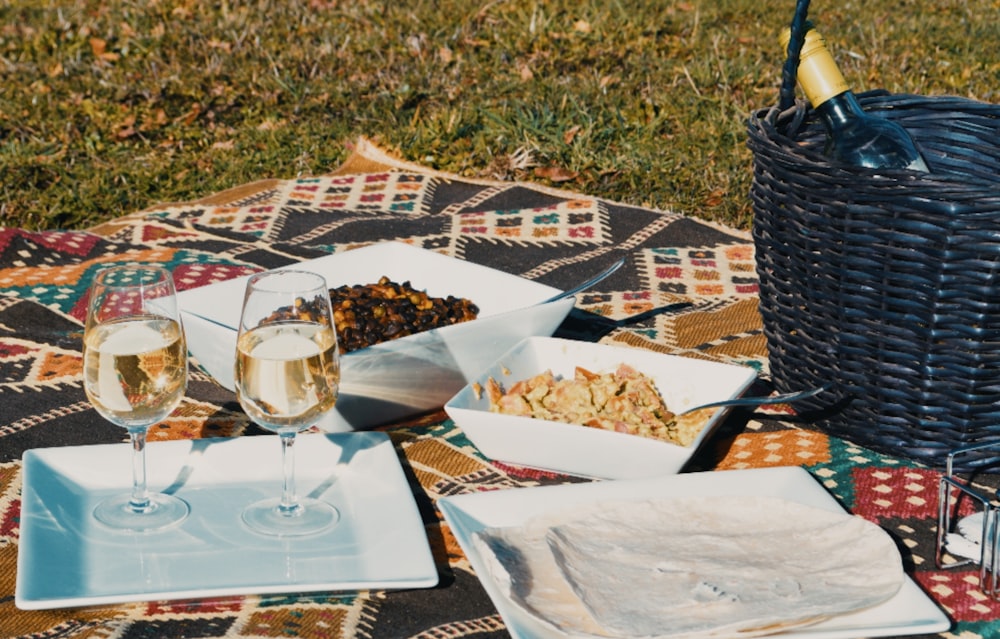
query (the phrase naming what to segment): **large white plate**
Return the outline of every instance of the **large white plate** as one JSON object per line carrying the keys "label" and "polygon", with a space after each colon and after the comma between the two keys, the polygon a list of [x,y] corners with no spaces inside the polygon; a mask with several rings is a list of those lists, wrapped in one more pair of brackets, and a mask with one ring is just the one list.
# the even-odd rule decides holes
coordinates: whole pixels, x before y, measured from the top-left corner
{"label": "large white plate", "polygon": [[481,391],[491,376],[506,386],[550,370],[557,376],[572,378],[577,365],[594,372],[611,371],[624,362],[653,379],[667,406],[675,412],[710,402],[740,396],[756,377],[756,371],[751,368],[658,353],[649,350],[543,337],[526,338],[506,353],[445,404],[445,409],[481,452],[492,459],[533,467],[591,477],[610,479],[629,479],[677,473],[727,412],[718,408],[705,422],[695,441],[686,447],[659,440],[583,426],[489,412],[489,398]]}
{"label": "large white plate", "polygon": [[[515,606],[489,577],[483,559],[472,542],[472,534],[488,527],[521,525],[532,517],[567,505],[617,499],[644,499],[676,495],[695,496],[743,495],[780,497],[836,512],[844,512],[836,500],[801,467],[778,467],[774,468],[682,474],[651,479],[623,480],[495,491],[446,497],[439,500],[438,505],[482,583],[515,639],[548,639],[555,635]],[[950,626],[949,620],[925,593],[908,576],[901,590],[892,599],[870,609],[830,619],[814,625],[775,635],[784,639],[853,639],[945,632]]]}
{"label": "large white plate", "polygon": [[[336,407],[319,426],[329,432],[357,430],[439,408],[470,379],[518,341],[527,336],[552,334],[574,306],[573,297],[548,304],[537,304],[557,293],[558,289],[480,265],[397,242],[386,242],[285,266],[322,274],[330,287],[374,283],[384,275],[397,282],[410,281],[414,288],[439,297],[453,296],[471,299],[481,310],[476,320],[409,336],[346,354],[343,358],[341,396]],[[247,276],[181,292],[179,298],[189,350],[199,363],[224,387],[233,391],[233,369],[236,335]]]}
{"label": "large white plate", "polygon": [[316,591],[348,591],[371,588],[404,589],[435,586],[438,576],[421,518],[391,442],[385,433],[368,432],[329,435],[301,434],[295,446],[298,493],[327,500],[341,511],[341,519],[333,529],[303,538],[284,540],[252,533],[240,520],[243,507],[255,500],[281,494],[280,445],[276,435],[150,443],[147,450],[150,488],[158,490],[169,488],[191,505],[191,514],[178,527],[154,533],[139,534],[115,531],[97,522],[91,514],[98,501],[112,493],[127,492],[130,478],[129,445],[117,444],[28,450],[23,457],[23,482],[15,604],[22,609],[36,609],[155,600]]}

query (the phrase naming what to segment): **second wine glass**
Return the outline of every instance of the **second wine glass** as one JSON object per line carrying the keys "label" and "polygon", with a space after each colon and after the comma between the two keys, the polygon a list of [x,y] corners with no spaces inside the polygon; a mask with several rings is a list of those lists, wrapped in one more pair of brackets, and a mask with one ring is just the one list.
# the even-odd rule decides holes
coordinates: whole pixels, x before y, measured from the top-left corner
{"label": "second wine glass", "polygon": [[246,507],[242,519],[252,529],[269,535],[290,536],[313,534],[334,525],[340,519],[338,510],[327,502],[312,498],[300,498],[296,495],[293,448],[298,432],[308,429],[333,408],[338,396],[340,377],[339,351],[333,322],[328,288],[323,277],[303,271],[283,270],[255,274],[247,283],[237,341],[235,384],[240,404],[253,422],[279,436],[282,452],[283,484],[281,497],[262,500]]}

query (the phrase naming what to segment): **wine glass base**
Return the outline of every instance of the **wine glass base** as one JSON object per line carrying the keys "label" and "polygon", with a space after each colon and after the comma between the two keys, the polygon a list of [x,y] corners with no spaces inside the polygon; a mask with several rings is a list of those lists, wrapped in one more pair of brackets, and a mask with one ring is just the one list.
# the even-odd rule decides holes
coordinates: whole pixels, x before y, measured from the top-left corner
{"label": "wine glass base", "polygon": [[271,536],[300,536],[314,534],[332,527],[339,521],[339,511],[327,502],[309,498],[299,500],[298,507],[290,513],[284,512],[280,509],[281,499],[271,498],[253,503],[244,510],[242,516],[243,521],[254,531]]}
{"label": "wine glass base", "polygon": [[158,493],[149,496],[149,508],[138,512],[131,506],[131,494],[119,495],[108,498],[98,504],[93,511],[95,518],[106,526],[116,529],[135,532],[149,532],[162,530],[179,525],[190,514],[190,506],[183,500],[168,494]]}

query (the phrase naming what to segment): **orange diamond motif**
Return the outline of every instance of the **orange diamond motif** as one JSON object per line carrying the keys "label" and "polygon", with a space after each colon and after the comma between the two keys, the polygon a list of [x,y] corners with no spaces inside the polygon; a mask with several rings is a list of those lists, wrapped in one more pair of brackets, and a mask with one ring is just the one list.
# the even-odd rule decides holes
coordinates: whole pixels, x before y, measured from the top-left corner
{"label": "orange diamond motif", "polygon": [[735,438],[729,450],[717,466],[720,469],[738,469],[795,465],[810,465],[828,462],[831,457],[827,438],[824,434],[808,431],[790,430],[776,432],[754,433],[744,433]]}

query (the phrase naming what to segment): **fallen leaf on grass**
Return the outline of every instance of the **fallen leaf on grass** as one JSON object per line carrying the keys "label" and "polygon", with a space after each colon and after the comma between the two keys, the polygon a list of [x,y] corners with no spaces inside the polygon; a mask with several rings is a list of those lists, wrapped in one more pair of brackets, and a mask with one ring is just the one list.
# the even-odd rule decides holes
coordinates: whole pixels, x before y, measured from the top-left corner
{"label": "fallen leaf on grass", "polygon": [[34,159],[37,164],[42,165],[51,164],[65,159],[66,155],[66,148],[62,148],[50,154],[39,154],[34,156]]}
{"label": "fallen leaf on grass", "polygon": [[195,122],[200,115],[202,111],[201,105],[196,103],[191,107],[189,111],[174,119],[174,123],[181,123],[184,125],[188,126]]}
{"label": "fallen leaf on grass", "polygon": [[128,114],[121,123],[117,125],[115,135],[120,140],[128,139],[136,134],[135,124],[136,122],[136,116],[133,114]]}
{"label": "fallen leaf on grass", "polygon": [[564,131],[563,135],[563,139],[564,143],[568,145],[572,144],[577,135],[581,129],[580,125],[576,125]]}
{"label": "fallen leaf on grass", "polygon": [[159,129],[168,124],[168,118],[164,109],[160,108],[155,110],[153,113],[144,118],[140,126],[140,131],[151,131]]}
{"label": "fallen leaf on grass", "polygon": [[705,201],[706,206],[713,207],[718,206],[723,203],[726,193],[724,189],[719,188],[710,192],[706,198]]}
{"label": "fallen leaf on grass", "polygon": [[562,167],[557,167],[552,166],[548,167],[539,167],[534,169],[534,173],[536,177],[545,178],[555,182],[563,182],[570,181],[578,177],[578,172],[571,171]]}
{"label": "fallen leaf on grass", "polygon": [[107,43],[106,41],[100,38],[92,37],[89,41],[93,55],[100,60],[109,61],[115,61],[119,59],[120,55],[116,53],[106,51]]}
{"label": "fallen leaf on grass", "polygon": [[218,49],[228,53],[230,53],[232,49],[232,46],[230,42],[228,42],[214,38],[213,38],[208,41],[207,46],[211,49]]}
{"label": "fallen leaf on grass", "polygon": [[271,119],[266,119],[256,126],[258,131],[268,131],[275,130],[279,128],[283,125],[283,122],[279,123]]}

